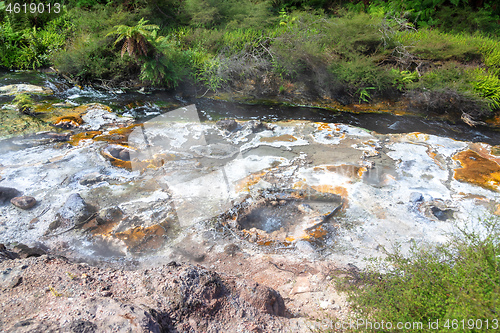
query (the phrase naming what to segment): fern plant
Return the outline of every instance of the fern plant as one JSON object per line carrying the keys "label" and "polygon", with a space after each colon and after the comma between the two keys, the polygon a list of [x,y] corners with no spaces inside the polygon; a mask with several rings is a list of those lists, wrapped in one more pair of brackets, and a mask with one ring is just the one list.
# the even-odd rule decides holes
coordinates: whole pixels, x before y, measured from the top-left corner
{"label": "fern plant", "polygon": [[475,80],[472,84],[474,88],[479,94],[479,95],[487,100],[491,109],[500,109],[500,79],[496,76],[492,74],[487,74],[483,72],[479,72]]}
{"label": "fern plant", "polygon": [[372,90],[377,89],[374,87],[365,87],[357,90],[356,94],[359,94],[359,103],[360,105],[363,101],[364,102],[368,103],[371,98],[371,96],[368,90]]}
{"label": "fern plant", "polygon": [[146,56],[148,52],[148,49],[151,45],[150,40],[153,35],[153,33],[159,29],[158,25],[148,24],[147,20],[141,18],[137,25],[131,27],[126,25],[118,25],[114,27],[114,31],[107,34],[107,36],[114,35],[119,35],[113,44],[116,45],[124,40],[121,51],[121,57],[123,57],[126,51],[130,57],[137,61],[140,56]]}

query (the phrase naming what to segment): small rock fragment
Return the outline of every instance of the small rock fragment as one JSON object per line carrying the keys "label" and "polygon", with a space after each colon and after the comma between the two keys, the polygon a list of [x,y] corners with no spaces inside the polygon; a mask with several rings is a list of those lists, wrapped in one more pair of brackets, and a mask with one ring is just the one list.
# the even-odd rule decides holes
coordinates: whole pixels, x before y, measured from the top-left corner
{"label": "small rock fragment", "polygon": [[10,200],[11,203],[15,206],[22,209],[27,210],[33,207],[37,202],[35,198],[30,196],[18,196],[20,197],[15,197]]}
{"label": "small rock fragment", "polygon": [[409,197],[409,202],[410,202],[414,203],[423,201],[424,199],[422,194],[418,192],[412,192]]}
{"label": "small rock fragment", "polygon": [[116,222],[122,219],[123,217],[123,212],[119,207],[115,206],[116,207],[110,207],[100,210],[97,216],[97,220],[98,224],[106,224]]}
{"label": "small rock fragment", "polygon": [[23,266],[13,268],[9,268],[0,273],[0,288],[4,289],[8,289],[13,288],[19,285],[22,281],[22,271],[27,267]]}
{"label": "small rock fragment", "polygon": [[18,258],[17,254],[8,250],[7,249],[4,244],[0,244],[0,262],[4,261],[5,260],[9,260]]}
{"label": "small rock fragment", "polygon": [[106,181],[107,177],[97,172],[96,172],[85,175],[81,178],[79,182],[82,185],[86,186],[90,186],[101,182]]}

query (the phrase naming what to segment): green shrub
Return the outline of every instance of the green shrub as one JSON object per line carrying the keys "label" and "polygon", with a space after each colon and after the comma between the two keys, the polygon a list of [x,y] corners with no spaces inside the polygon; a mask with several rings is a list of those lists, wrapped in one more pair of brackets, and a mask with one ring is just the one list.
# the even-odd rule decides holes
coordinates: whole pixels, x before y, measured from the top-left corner
{"label": "green shrub", "polygon": [[138,75],[140,69],[129,56],[121,58],[113,43],[113,38],[106,36],[115,25],[129,25],[136,20],[136,15],[116,8],[95,5],[92,12],[78,8],[73,8],[67,15],[74,24],[72,37],[65,49],[55,53],[53,57],[54,64],[59,71],[68,75],[83,83],[88,83],[94,81],[106,82],[110,81],[115,82],[127,80]]}
{"label": "green shrub", "polygon": [[66,42],[66,37],[71,25],[64,13],[61,16],[48,22],[43,28],[37,28],[35,27],[19,30],[14,27],[11,19],[7,17],[0,27],[0,40],[2,43],[0,46],[0,60],[2,65],[8,68],[27,69],[33,69],[50,65],[52,54],[62,48]]}
{"label": "green shrub", "polygon": [[174,43],[164,36],[156,37],[156,32],[150,41],[154,50],[151,56],[145,57],[141,69],[140,77],[143,82],[155,85],[162,85],[170,87],[174,87],[178,85],[181,80],[187,75],[187,69],[190,65],[190,53],[186,53],[178,49]]}
{"label": "green shrub", "polygon": [[500,14],[500,9],[493,0],[472,3],[479,7],[473,8],[469,5],[470,1],[453,0],[449,1],[443,0],[422,0],[406,1],[400,0],[394,1],[374,0],[370,2],[369,6],[365,6],[365,2],[349,3],[344,6],[351,11],[366,11],[372,15],[381,16],[388,15],[406,18],[409,21],[414,23],[417,28],[437,28],[446,32],[465,32],[472,33],[478,31],[489,33],[498,33],[499,30],[497,22]]}
{"label": "green shrub", "polygon": [[383,91],[392,86],[395,79],[394,71],[392,72],[386,68],[378,66],[373,59],[366,57],[361,57],[348,61],[339,61],[332,64],[330,68],[333,74],[340,80],[353,87],[374,87],[379,91]]}
{"label": "green shrub", "polygon": [[[423,329],[414,331],[450,332],[445,326],[447,319],[449,325],[465,319],[465,331],[468,327],[468,319],[487,321],[498,319],[498,310],[500,306],[500,247],[499,241],[500,231],[498,220],[484,221],[485,230],[462,229],[461,234],[452,238],[447,244],[418,248],[414,246],[408,256],[403,256],[399,250],[389,253],[385,261],[379,261],[358,275],[349,274],[347,278],[338,280],[338,287],[348,291],[350,301],[357,315],[372,321],[397,323],[402,322],[423,322]],[[437,330],[428,330],[428,322],[438,320],[440,324]],[[476,326],[470,326],[475,331],[482,331]]]}
{"label": "green shrub", "polygon": [[473,89],[471,83],[476,76],[457,63],[450,62],[446,63],[439,67],[432,68],[428,70],[417,80],[412,81],[407,84],[408,89],[424,89],[429,90],[450,89],[454,89],[458,91],[472,91]]}
{"label": "green shrub", "polygon": [[184,9],[190,18],[190,25],[194,27],[200,27],[211,28],[219,26],[226,26],[226,29],[260,27],[267,26],[271,21],[271,15],[270,6],[267,1],[254,1],[246,0],[242,1],[232,0],[221,1],[215,0],[186,0],[184,3]]}
{"label": "green shrub", "polygon": [[406,87],[419,80],[418,72],[416,71],[412,72],[407,70],[400,71],[396,69],[392,68],[391,71],[392,77],[393,75],[393,80],[392,84],[400,91],[402,91],[406,90]]}
{"label": "green shrub", "polygon": [[395,40],[403,45],[409,46],[410,52],[414,55],[422,59],[437,60],[449,60],[468,61],[480,58],[481,54],[478,47],[476,40],[465,35],[458,35],[443,33],[436,30],[426,29],[419,29],[418,31],[408,30],[395,33]]}
{"label": "green shrub", "polygon": [[71,76],[81,83],[89,83],[95,81],[112,81],[116,82],[129,79],[137,75],[140,70],[130,57],[122,58],[116,53],[111,39],[105,38],[89,38],[83,34],[74,39],[70,46],[64,51],[58,52],[54,57],[54,62],[57,69],[61,72]]}
{"label": "green shrub", "polygon": [[480,8],[476,10],[468,6],[464,7],[459,7],[443,6],[440,10],[435,13],[436,25],[439,29],[445,32],[449,32],[462,33],[460,32],[473,33],[479,31],[483,33],[488,33],[493,34],[498,33],[499,29],[497,21],[499,15],[495,15],[490,8]]}

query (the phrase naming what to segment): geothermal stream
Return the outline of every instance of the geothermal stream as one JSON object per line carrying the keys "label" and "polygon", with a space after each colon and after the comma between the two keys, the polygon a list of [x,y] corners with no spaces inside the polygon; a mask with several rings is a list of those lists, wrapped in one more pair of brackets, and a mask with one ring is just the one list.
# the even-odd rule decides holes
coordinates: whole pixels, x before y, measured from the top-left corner
{"label": "geothermal stream", "polygon": [[48,87],[55,93],[37,97],[40,122],[31,124],[28,116],[19,118],[11,107],[12,96],[1,96],[4,127],[19,128],[19,132],[4,133],[0,143],[0,187],[14,188],[38,202],[32,209],[23,210],[5,201],[0,207],[0,243],[37,246],[74,259],[105,265],[120,265],[132,268],[175,260],[196,262],[214,269],[237,274],[241,260],[224,268],[237,251],[243,260],[266,257],[260,261],[292,260],[364,267],[366,258],[382,256],[383,250],[398,246],[405,252],[413,245],[442,242],[459,227],[480,228],[480,220],[500,214],[498,187],[500,182],[499,133],[409,117],[371,114],[338,114],[330,111],[301,108],[250,106],[204,99],[191,101],[162,92],[147,95],[136,92],[99,92],[93,89],[73,87],[44,75],[3,73],[1,93],[8,94],[28,83]]}

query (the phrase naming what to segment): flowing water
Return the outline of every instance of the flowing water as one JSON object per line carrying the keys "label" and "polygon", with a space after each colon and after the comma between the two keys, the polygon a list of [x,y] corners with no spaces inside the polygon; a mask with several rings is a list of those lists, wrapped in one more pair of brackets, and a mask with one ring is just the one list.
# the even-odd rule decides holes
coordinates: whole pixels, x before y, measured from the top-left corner
{"label": "flowing water", "polygon": [[[500,214],[499,186],[500,182],[499,132],[490,129],[406,116],[343,113],[315,108],[251,105],[180,96],[164,91],[101,91],[94,88],[74,86],[52,75],[27,72],[0,72],[0,85],[31,84],[53,89],[53,95],[35,96],[37,116],[21,116],[10,106],[13,96],[1,96],[0,187],[11,187],[37,199],[37,205],[29,210],[22,210],[7,202],[0,207],[0,243],[22,243],[41,246],[71,257],[100,261],[168,256],[193,239],[224,244],[236,241],[257,252],[289,251],[294,256],[327,257],[343,262],[361,263],[362,258],[380,255],[382,250],[398,244],[407,249],[414,243],[442,242],[457,225],[478,228],[481,220]],[[224,118],[236,118],[237,122],[215,123]]]}

